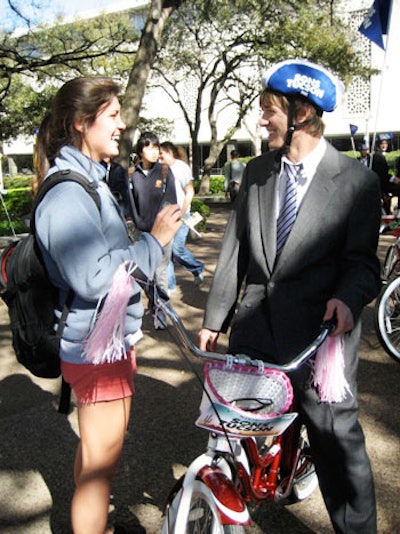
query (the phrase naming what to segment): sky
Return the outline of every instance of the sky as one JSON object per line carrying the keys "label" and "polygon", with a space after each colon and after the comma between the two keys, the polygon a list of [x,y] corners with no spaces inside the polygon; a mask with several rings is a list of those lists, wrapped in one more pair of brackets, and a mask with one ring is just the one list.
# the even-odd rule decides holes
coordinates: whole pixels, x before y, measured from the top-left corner
{"label": "sky", "polygon": [[[10,0],[21,12],[26,17],[31,19],[34,24],[50,21],[57,15],[70,16],[93,9],[101,9],[103,8],[121,6],[121,9],[136,5],[141,2],[138,0]],[[11,31],[24,24],[21,24],[22,20],[15,16],[9,8],[7,0],[0,0],[0,11],[1,15],[0,22],[0,31]]]}

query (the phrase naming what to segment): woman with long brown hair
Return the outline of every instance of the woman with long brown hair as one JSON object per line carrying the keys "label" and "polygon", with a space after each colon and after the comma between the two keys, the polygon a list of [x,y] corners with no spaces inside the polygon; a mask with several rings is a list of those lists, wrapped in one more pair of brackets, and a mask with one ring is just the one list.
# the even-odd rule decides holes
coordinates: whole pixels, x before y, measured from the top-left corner
{"label": "woman with long brown hair", "polygon": [[74,472],[76,487],[71,506],[71,520],[74,534],[105,534],[107,523],[111,480],[120,457],[130,412],[135,366],[134,345],[141,336],[141,320],[143,312],[139,285],[134,281],[128,286],[129,294],[122,320],[122,346],[108,345],[107,353],[93,356],[85,343],[96,319],[98,306],[110,290],[116,273],[124,271],[126,263],[136,263],[145,274],[152,277],[163,256],[163,247],[169,243],[181,224],[179,206],[169,205],[160,212],[150,232],[143,233],[139,241],[134,244],[129,239],[125,223],[116,202],[104,181],[105,168],[100,161],[119,155],[119,137],[125,128],[118,99],[119,87],[111,79],[84,77],[71,80],[61,87],[54,99],[49,113],[41,125],[37,141],[37,172],[39,182],[58,171],[74,171],[85,177],[97,190],[100,201],[100,210],[79,184],[69,181],[59,183],[48,192],[36,212],[36,235],[50,278],[59,291],[58,310],[62,310],[68,293],[73,292],[73,298],[66,324],[60,342],[61,369],[64,378],[71,386],[77,400],[80,438],[75,460]]}

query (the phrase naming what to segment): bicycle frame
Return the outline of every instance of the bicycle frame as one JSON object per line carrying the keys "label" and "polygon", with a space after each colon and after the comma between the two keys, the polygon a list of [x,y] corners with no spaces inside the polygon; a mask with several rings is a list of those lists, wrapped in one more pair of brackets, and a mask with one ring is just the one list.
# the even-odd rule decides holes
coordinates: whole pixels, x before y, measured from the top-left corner
{"label": "bicycle frame", "polygon": [[[291,425],[285,433],[274,438],[264,453],[260,454],[256,440],[252,438],[241,439],[209,434],[208,451],[198,457],[190,464],[184,477],[180,481],[181,485],[178,492],[174,488],[166,515],[173,517],[171,525],[166,518],[162,534],[186,534],[186,526],[188,522],[195,480],[201,480],[208,489],[219,514],[219,519],[222,525],[251,525],[251,520],[247,507],[250,502],[258,504],[264,501],[282,502],[290,497],[294,476],[301,474],[297,469],[301,451],[299,427]],[[288,467],[287,476],[283,479],[278,476],[284,465]]]}
{"label": "bicycle frame", "polygon": [[[249,502],[259,503],[266,500],[278,502],[287,499],[291,494],[294,480],[306,467],[298,467],[303,445],[300,433],[300,422],[291,421],[289,427],[277,436],[271,430],[272,438],[267,438],[268,431],[263,439],[270,440],[264,451],[260,453],[256,437],[241,438],[229,435],[229,430],[223,435],[211,432],[209,436],[207,452],[199,456],[190,464],[186,473],[171,492],[164,522],[162,534],[187,534],[187,527],[193,496],[198,493],[206,501],[213,514],[218,514],[218,524],[222,525],[222,529],[207,531],[211,534],[220,534],[239,531],[224,530],[224,525],[238,525],[245,526],[252,523],[247,506]],[[230,361],[235,364],[258,367],[265,364],[244,354],[231,355],[202,351],[194,345],[178,315],[168,302],[161,299],[156,303],[171,320],[183,345],[196,356],[205,360]],[[267,364],[268,368],[281,370],[287,372],[296,370],[314,354],[332,330],[333,325],[327,323],[315,340],[290,362],[283,365]],[[298,413],[291,412],[295,419]]]}

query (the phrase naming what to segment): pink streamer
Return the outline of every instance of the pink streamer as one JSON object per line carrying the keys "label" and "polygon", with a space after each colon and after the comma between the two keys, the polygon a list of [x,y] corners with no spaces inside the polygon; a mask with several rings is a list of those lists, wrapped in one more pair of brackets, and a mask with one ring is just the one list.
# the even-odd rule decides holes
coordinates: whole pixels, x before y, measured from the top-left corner
{"label": "pink streamer", "polygon": [[317,388],[320,399],[324,402],[342,402],[346,397],[347,392],[351,394],[350,388],[344,374],[344,342],[343,335],[334,337],[327,337],[317,353],[315,360],[312,378],[312,384]]}
{"label": "pink streamer", "polygon": [[105,300],[103,308],[96,318],[95,326],[84,343],[84,351],[85,359],[90,362],[96,364],[108,363],[126,358],[126,350],[124,341],[125,333],[125,321],[128,303],[131,296],[134,282],[131,275],[136,266],[133,262],[127,261],[119,266],[113,277],[111,287]]}

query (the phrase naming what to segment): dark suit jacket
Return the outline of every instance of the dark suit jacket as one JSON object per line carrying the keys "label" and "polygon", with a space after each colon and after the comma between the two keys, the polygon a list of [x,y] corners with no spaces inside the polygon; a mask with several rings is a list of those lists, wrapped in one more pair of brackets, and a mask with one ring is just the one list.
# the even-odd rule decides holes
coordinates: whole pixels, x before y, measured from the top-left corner
{"label": "dark suit jacket", "polygon": [[280,165],[276,161],[276,152],[269,152],[249,162],[244,173],[241,189],[227,227],[205,314],[204,327],[219,331],[226,331],[233,317],[243,280],[245,284],[243,297],[232,324],[230,339],[230,350],[268,359],[272,356],[280,362],[286,361],[308,344],[318,332],[327,302],[333,296],[348,304],[357,322],[364,306],[377,295],[380,287],[380,270],[376,252],[380,219],[380,198],[379,181],[376,174],[355,160],[343,155],[329,145],[303,201],[294,225],[280,256],[276,259],[276,229],[277,187]]}
{"label": "dark suit jacket", "polygon": [[367,166],[372,168],[373,171],[379,176],[380,182],[381,192],[384,193],[388,192],[390,188],[390,181],[389,168],[385,157],[380,153],[375,153],[372,157],[372,166],[370,163],[371,154],[367,156]]}

